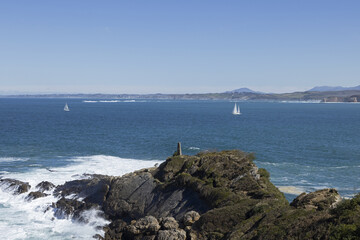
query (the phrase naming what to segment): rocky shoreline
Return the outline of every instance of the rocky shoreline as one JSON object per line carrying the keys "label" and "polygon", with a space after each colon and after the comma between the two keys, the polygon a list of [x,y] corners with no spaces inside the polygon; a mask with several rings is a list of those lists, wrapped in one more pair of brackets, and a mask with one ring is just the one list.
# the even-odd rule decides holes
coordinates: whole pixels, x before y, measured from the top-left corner
{"label": "rocky shoreline", "polygon": [[179,155],[170,157],[158,167],[144,169],[118,177],[99,175],[89,175],[84,179],[67,182],[63,185],[56,186],[49,182],[41,182],[36,187],[37,191],[29,193],[30,184],[13,179],[0,179],[0,185],[13,189],[13,194],[26,194],[29,201],[46,196],[50,190],[59,199],[51,205],[48,210],[53,211],[58,218],[68,217],[78,221],[86,221],[82,213],[87,210],[95,209],[102,213],[98,216],[109,220],[110,224],[104,228],[105,236],[93,236],[98,239],[147,239],[151,240],[174,239],[316,239],[360,239],[360,194],[349,200],[343,200],[335,189],[325,189],[310,193],[302,193],[289,204],[284,195],[270,181],[270,174],[264,169],[258,169],[253,162],[254,155],[236,150],[229,151],[200,153],[194,156]]}

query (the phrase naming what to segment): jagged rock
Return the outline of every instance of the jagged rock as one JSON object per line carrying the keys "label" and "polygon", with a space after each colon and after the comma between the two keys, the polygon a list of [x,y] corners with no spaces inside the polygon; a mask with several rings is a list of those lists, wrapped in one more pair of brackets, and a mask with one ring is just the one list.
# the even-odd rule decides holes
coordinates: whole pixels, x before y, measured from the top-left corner
{"label": "jagged rock", "polygon": [[82,204],[82,203],[76,200],[71,199],[67,199],[63,197],[54,204],[53,205],[54,209],[55,207],[55,216],[61,219],[74,214],[75,210],[79,208]]}
{"label": "jagged rock", "polygon": [[160,228],[160,226],[157,219],[155,217],[151,216],[147,216],[145,217],[140,219],[136,221],[136,222],[133,226],[141,233],[150,232],[148,233],[153,233],[157,232]]}
{"label": "jagged rock", "polygon": [[110,190],[104,203],[104,211],[112,218],[119,218],[127,220],[140,218],[150,214],[158,218],[163,217],[172,216],[179,219],[188,211],[194,209],[200,212],[202,212],[208,209],[207,205],[193,190],[170,185],[163,188],[159,187],[159,181],[155,179],[151,172],[140,171],[126,175],[120,178],[116,178],[112,181]]}
{"label": "jagged rock", "polygon": [[250,171],[250,173],[254,178],[255,180],[259,180],[260,178],[260,174],[258,174],[258,167],[254,166]]}
{"label": "jagged rock", "polygon": [[146,239],[155,239],[155,235],[160,228],[158,221],[155,217],[151,216],[147,216],[145,217],[140,219],[132,223],[124,228],[125,236],[124,234],[125,239],[145,239],[145,237],[147,237]]}
{"label": "jagged rock", "polygon": [[194,223],[200,219],[200,214],[194,211],[190,211],[185,214],[183,218],[183,222],[185,226],[190,226]]}
{"label": "jagged rock", "polygon": [[31,200],[32,200],[43,197],[50,195],[48,194],[43,193],[41,192],[38,191],[34,192],[30,192],[26,198],[26,199],[30,201]]}
{"label": "jagged rock", "polygon": [[63,197],[71,195],[75,195],[79,198],[84,198],[84,201],[93,204],[102,205],[106,199],[106,194],[107,196],[110,186],[112,177],[101,175],[88,175],[89,179],[78,180],[67,182],[63,185],[57,186],[54,192],[55,196],[61,196]]}
{"label": "jagged rock", "polygon": [[184,230],[180,229],[176,230],[177,229],[172,229],[170,230],[160,230],[157,235],[157,240],[185,240],[186,238],[186,232]]}
{"label": "jagged rock", "polygon": [[27,192],[31,187],[29,183],[27,182],[23,182],[18,180],[5,178],[6,179],[0,179],[0,185],[5,187],[8,191],[12,191],[15,195],[21,194]]}
{"label": "jagged rock", "polygon": [[71,217],[77,220],[82,222],[86,222],[87,220],[82,217],[81,213],[87,210],[94,208],[98,208],[98,205],[88,202],[79,201],[75,199],[68,199],[63,197],[60,199],[55,203],[53,203],[53,206],[55,210],[55,215],[56,217],[61,219]]}
{"label": "jagged rock", "polygon": [[171,217],[166,217],[161,219],[161,229],[165,230],[178,229],[179,225],[177,221],[176,222],[175,218]]}
{"label": "jagged rock", "polygon": [[120,178],[116,178],[112,181],[111,185],[111,189],[108,194],[106,202],[104,204],[104,209],[111,217],[131,219],[137,219],[146,216],[145,210],[147,206],[149,206],[152,201],[154,197],[154,192],[156,185],[155,181],[150,173],[146,172],[128,174]]}
{"label": "jagged rock", "polygon": [[[198,238],[196,232],[193,230],[192,230],[190,226],[188,226],[184,229],[186,230],[187,234],[187,238],[185,239],[190,240],[197,240]],[[187,228],[188,228],[190,229],[185,229]]]}
{"label": "jagged rock", "polygon": [[303,193],[294,199],[290,205],[297,208],[302,208],[310,210],[312,209],[321,210],[327,209],[335,207],[337,203],[341,202],[341,198],[339,194],[336,189],[323,189],[314,192],[308,193]]}
{"label": "jagged rock", "polygon": [[40,183],[36,185],[36,187],[40,192],[49,191],[53,189],[54,187],[55,189],[55,185],[52,183],[47,181],[44,181],[40,182]]}

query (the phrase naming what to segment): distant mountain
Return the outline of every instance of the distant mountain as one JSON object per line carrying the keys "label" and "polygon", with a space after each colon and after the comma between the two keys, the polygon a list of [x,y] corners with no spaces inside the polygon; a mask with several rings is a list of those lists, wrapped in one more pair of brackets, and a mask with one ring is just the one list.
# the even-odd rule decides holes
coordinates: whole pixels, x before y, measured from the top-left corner
{"label": "distant mountain", "polygon": [[360,90],[360,84],[359,86],[351,87],[334,86],[317,86],[309,90],[308,91],[308,92],[312,92],[316,91],[320,92],[331,91],[339,91],[356,90]]}
{"label": "distant mountain", "polygon": [[236,89],[231,91],[224,92],[227,93],[259,93],[261,92],[254,91],[248,88],[238,88],[240,89]]}

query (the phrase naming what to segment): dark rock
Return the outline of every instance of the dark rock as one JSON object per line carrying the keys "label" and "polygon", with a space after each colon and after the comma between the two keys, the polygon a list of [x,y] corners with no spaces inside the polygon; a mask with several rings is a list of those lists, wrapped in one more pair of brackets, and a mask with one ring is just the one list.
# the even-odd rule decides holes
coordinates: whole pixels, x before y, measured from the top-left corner
{"label": "dark rock", "polygon": [[194,209],[200,212],[202,212],[208,209],[207,204],[201,199],[197,193],[190,189],[182,188],[174,185],[164,186],[164,188],[159,184],[158,180],[154,178],[151,172],[140,171],[134,173],[128,174],[120,178],[114,178],[113,180],[103,208],[106,214],[113,218],[120,218],[128,221],[150,215],[154,216],[158,218],[163,217],[172,216],[179,219],[188,211]]}
{"label": "dark rock", "polygon": [[160,226],[157,219],[155,217],[151,216],[147,216],[145,217],[140,219],[136,221],[137,222],[133,225],[139,233],[146,233],[144,232],[152,233],[156,233],[160,228]]}
{"label": "dark rock", "polygon": [[110,217],[130,219],[137,219],[146,215],[145,212],[146,207],[150,204],[154,197],[154,193],[153,192],[156,186],[155,181],[150,173],[146,172],[142,172],[140,173],[135,173],[126,175],[120,178],[116,178],[112,181],[110,190],[107,196],[106,202],[104,202],[104,210]]}
{"label": "dark rock", "polygon": [[309,210],[314,209],[319,210],[323,210],[335,207],[341,200],[340,194],[334,189],[323,189],[314,192],[308,193],[303,193],[294,199],[290,205],[297,208],[303,208]]}
{"label": "dark rock", "polygon": [[151,216],[147,216],[145,217],[140,219],[125,227],[124,230],[124,237],[127,239],[144,239],[146,235],[148,239],[155,239],[155,235],[160,228],[158,221],[155,217]]}
{"label": "dark rock", "polygon": [[36,187],[40,192],[49,191],[53,189],[54,187],[55,189],[55,185],[52,183],[47,181],[43,181],[41,182],[37,185],[36,186]]}
{"label": "dark rock", "polygon": [[183,224],[186,226],[190,226],[194,223],[200,219],[200,214],[194,211],[189,211],[191,212],[188,212],[184,215],[183,220]]}
{"label": "dark rock", "polygon": [[160,226],[158,220],[152,216],[147,216],[143,218],[141,218],[135,222],[136,223],[130,225],[127,227],[127,231],[133,235],[138,235],[144,233],[154,234],[155,233],[160,229]]}
{"label": "dark rock", "polygon": [[161,219],[161,229],[164,230],[178,229],[179,225],[177,221],[176,222],[175,218],[171,217],[166,217]]}
{"label": "dark rock", "polygon": [[0,179],[0,186],[4,186],[6,190],[11,191],[16,195],[24,193],[28,191],[31,187],[29,183],[20,181],[19,180],[4,178],[6,179]]}
{"label": "dark rock", "polygon": [[98,205],[92,203],[79,201],[75,199],[67,199],[63,197],[55,203],[54,202],[53,207],[55,211],[55,216],[60,219],[68,218],[72,218],[81,222],[87,222],[87,219],[82,218],[82,213],[86,210],[93,209],[91,208],[97,209]]}
{"label": "dark rock", "polygon": [[157,240],[185,240],[186,238],[186,232],[184,230],[180,229],[176,230],[177,229],[172,229],[170,230],[160,230],[157,235]]}
{"label": "dark rock", "polygon": [[78,180],[67,182],[63,185],[57,186],[54,192],[55,196],[61,196],[63,197],[71,195],[76,195],[77,198],[84,198],[84,201],[89,203],[96,204],[101,206],[104,202],[108,193],[112,177],[100,175],[89,175],[89,179]]}
{"label": "dark rock", "polygon": [[26,199],[30,201],[31,200],[32,200],[43,197],[50,195],[48,194],[43,193],[41,192],[38,191],[34,192],[30,192],[26,198]]}

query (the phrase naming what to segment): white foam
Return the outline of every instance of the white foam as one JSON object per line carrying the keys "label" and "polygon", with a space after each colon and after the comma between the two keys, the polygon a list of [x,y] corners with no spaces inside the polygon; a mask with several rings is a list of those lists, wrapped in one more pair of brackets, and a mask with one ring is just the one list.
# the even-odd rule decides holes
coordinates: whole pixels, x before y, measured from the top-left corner
{"label": "white foam", "polygon": [[[48,207],[58,200],[51,195],[30,201],[26,200],[27,193],[18,195],[11,194],[14,189],[8,189],[4,184],[0,189],[0,232],[6,232],[7,239],[91,239],[96,234],[104,235],[101,227],[109,223],[99,216],[99,210],[92,209],[83,213],[83,217],[87,223],[77,223],[68,218],[56,218],[53,209]],[[36,191],[35,186],[42,181],[49,181],[57,185],[65,183],[67,181],[89,177],[82,174],[103,174],[117,176],[139,169],[154,166],[162,161],[126,159],[112,156],[98,155],[94,156],[76,157],[69,159],[72,163],[63,167],[57,167],[49,169],[39,168],[23,173],[12,173],[2,172],[2,178],[11,178],[30,183],[31,187],[29,191]],[[75,198],[77,196],[67,196]],[[76,198],[81,201],[82,199]]]}
{"label": "white foam", "polygon": [[313,103],[322,103],[321,100],[304,100],[294,101],[288,100],[290,101],[283,100],[285,101],[280,101],[280,103],[298,103],[302,104],[306,103],[304,104]]}
{"label": "white foam", "polygon": [[0,157],[0,162],[12,162],[23,161],[27,161],[28,159],[29,158],[24,158],[8,157]]}
{"label": "white foam", "polygon": [[123,101],[117,100],[101,100],[98,102],[105,103],[116,103],[121,102]]}
{"label": "white foam", "polygon": [[200,148],[196,147],[189,147],[189,150],[200,150]]}
{"label": "white foam", "polygon": [[126,103],[141,102],[146,102],[144,101],[137,101],[132,99],[130,100],[84,100],[81,102],[88,103],[100,103],[98,102],[103,103],[119,103],[123,102]]}

